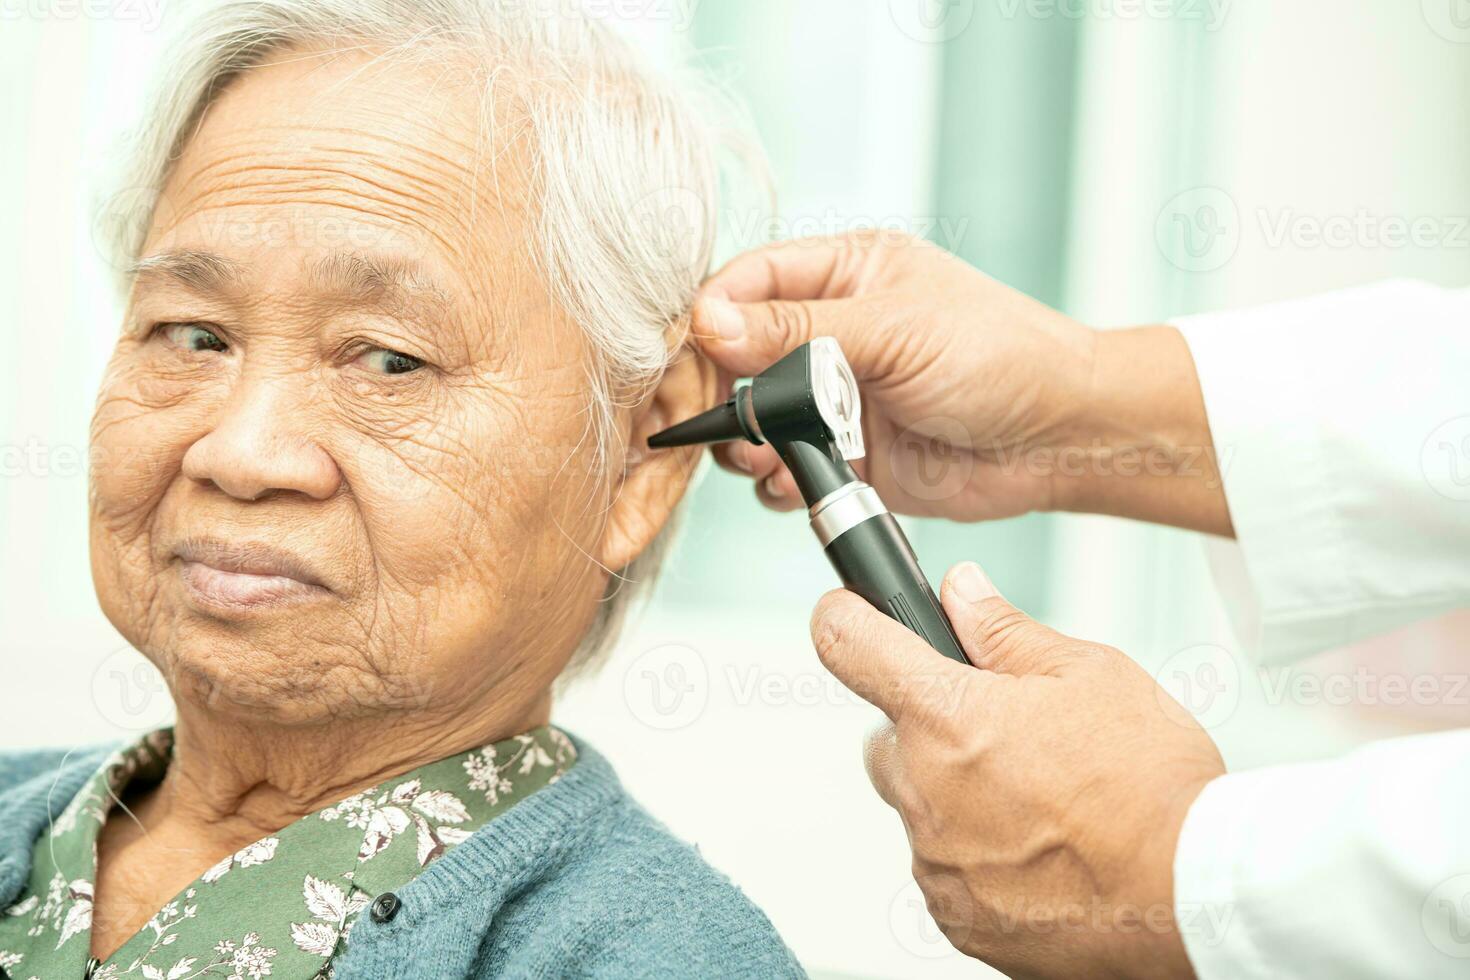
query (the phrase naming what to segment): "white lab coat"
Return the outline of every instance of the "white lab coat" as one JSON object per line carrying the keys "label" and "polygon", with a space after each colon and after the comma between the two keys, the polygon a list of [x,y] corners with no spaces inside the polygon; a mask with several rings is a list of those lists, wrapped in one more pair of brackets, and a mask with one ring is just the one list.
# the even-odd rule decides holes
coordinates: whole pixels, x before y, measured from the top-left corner
{"label": "white lab coat", "polygon": [[[1212,564],[1244,644],[1265,663],[1281,663],[1453,609],[1470,607],[1470,290],[1453,291],[1413,282],[1392,282],[1259,309],[1178,320],[1196,361],[1238,540],[1211,542]],[[1470,977],[1470,707],[1465,730],[1384,741],[1332,761],[1232,773],[1208,785],[1186,817],[1174,861],[1176,907],[1189,956],[1201,980]],[[1430,678],[1448,698],[1457,679]],[[1470,675],[1469,639],[1462,669]]]}

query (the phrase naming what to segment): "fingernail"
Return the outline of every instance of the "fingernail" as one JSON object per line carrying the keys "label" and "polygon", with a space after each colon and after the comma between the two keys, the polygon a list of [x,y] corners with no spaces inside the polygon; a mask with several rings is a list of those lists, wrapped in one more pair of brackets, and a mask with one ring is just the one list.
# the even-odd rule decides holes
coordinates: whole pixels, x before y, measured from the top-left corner
{"label": "fingernail", "polygon": [[733,303],[713,298],[704,300],[705,313],[715,331],[722,340],[729,342],[737,340],[745,335],[745,323],[743,315]]}
{"label": "fingernail", "polygon": [[951,586],[961,599],[972,604],[991,598],[999,596],[999,592],[980,566],[972,562],[965,562],[955,568],[950,577]]}
{"label": "fingernail", "polygon": [[782,493],[777,484],[777,474],[773,474],[765,479],[762,483],[767,494],[773,497],[780,497]]}

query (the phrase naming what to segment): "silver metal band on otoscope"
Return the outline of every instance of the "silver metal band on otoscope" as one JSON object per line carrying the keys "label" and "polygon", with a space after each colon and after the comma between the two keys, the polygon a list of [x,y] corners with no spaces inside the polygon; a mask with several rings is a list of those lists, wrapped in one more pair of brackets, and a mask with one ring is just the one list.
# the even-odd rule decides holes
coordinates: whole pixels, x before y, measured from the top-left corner
{"label": "silver metal band on otoscope", "polygon": [[824,548],[850,529],[874,517],[888,513],[887,509],[874,489],[863,481],[853,481],[828,494],[809,508],[812,528]]}

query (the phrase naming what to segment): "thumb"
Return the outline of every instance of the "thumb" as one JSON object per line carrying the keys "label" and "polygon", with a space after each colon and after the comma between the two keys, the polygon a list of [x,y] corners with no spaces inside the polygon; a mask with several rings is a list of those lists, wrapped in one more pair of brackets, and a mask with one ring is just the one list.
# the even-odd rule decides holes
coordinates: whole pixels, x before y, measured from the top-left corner
{"label": "thumb", "polygon": [[[819,300],[804,299],[798,300],[775,299],[748,303],[734,303],[712,287],[695,307],[692,334],[702,353],[724,371],[739,377],[757,375],[787,353],[819,336],[835,336],[849,357],[864,347],[851,330],[855,301],[845,299]],[[861,377],[862,365],[855,361],[852,365]]]}
{"label": "thumb", "polygon": [[941,588],[942,604],[971,662],[977,667],[1000,673],[1015,675],[1052,673],[1076,656],[1086,645],[1034,621],[1003,598],[979,565],[967,561],[951,569]]}
{"label": "thumb", "polygon": [[872,605],[848,590],[837,589],[822,597],[811,618],[811,635],[820,660],[850,691],[882,710],[892,722],[941,718],[953,715],[957,697],[976,670],[945,657],[899,623],[878,612]]}

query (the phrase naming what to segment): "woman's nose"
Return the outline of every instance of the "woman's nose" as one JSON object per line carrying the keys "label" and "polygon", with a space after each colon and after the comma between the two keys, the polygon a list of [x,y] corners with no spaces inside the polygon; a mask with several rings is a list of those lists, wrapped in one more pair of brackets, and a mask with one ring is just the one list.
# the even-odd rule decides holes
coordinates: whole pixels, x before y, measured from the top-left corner
{"label": "woman's nose", "polygon": [[302,410],[304,399],[283,378],[242,380],[211,429],[187,450],[181,468],[188,479],[211,483],[233,498],[254,501],[275,492],[296,492],[321,501],[335,495],[343,476],[333,459],[312,437],[308,414]]}

